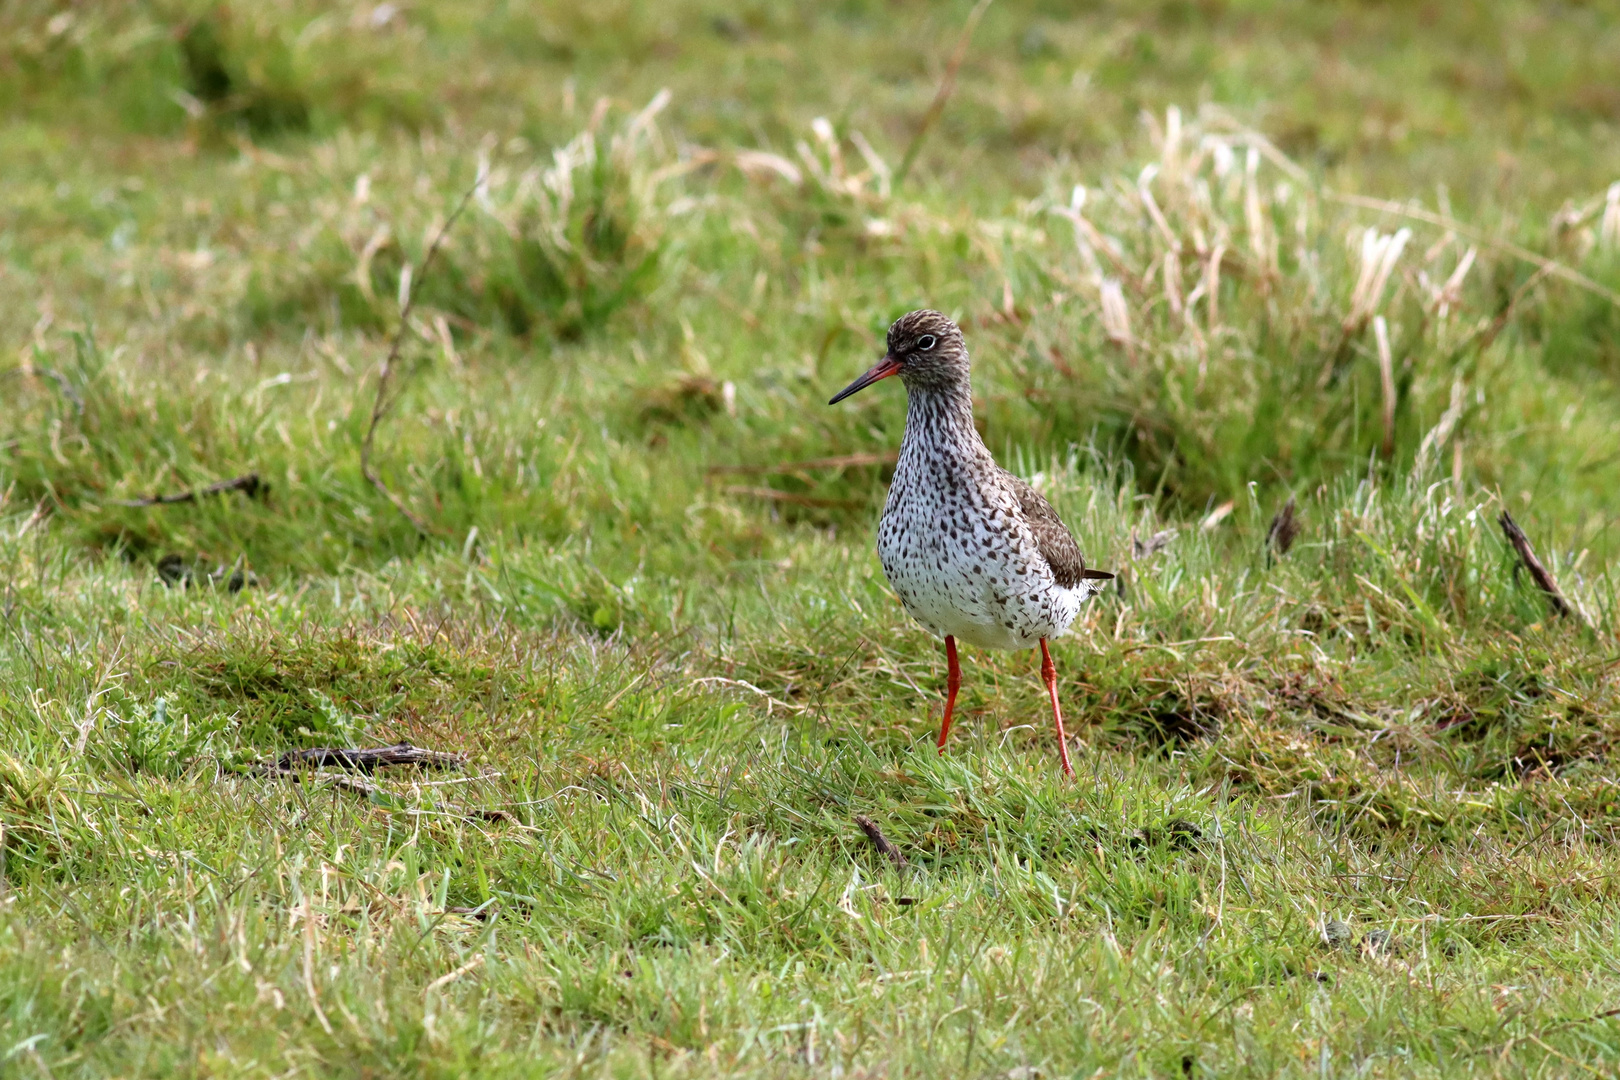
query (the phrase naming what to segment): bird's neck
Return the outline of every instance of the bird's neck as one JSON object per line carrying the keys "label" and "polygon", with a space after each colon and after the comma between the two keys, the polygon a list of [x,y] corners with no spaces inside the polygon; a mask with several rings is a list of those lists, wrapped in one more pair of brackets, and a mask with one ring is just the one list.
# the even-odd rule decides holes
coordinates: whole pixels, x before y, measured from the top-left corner
{"label": "bird's neck", "polygon": [[942,442],[953,443],[969,448],[979,448],[983,445],[973,421],[971,387],[965,382],[945,388],[908,388],[908,411],[903,447]]}

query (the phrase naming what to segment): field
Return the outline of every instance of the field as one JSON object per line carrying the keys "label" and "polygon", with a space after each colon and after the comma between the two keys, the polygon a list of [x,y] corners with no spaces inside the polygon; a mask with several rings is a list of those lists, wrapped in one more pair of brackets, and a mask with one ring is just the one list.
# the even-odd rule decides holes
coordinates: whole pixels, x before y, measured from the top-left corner
{"label": "field", "polygon": [[[738,3],[14,1],[0,6],[0,965],[0,1076],[116,1076],[1564,1076],[1620,1070],[1620,607],[1620,17],[1608,5],[1247,0]],[[940,645],[903,617],[872,546],[905,408],[892,382],[829,409],[825,400],[878,357],[888,321],[921,305],[951,312],[967,333],[986,443],[1062,511],[1091,563],[1119,575],[1054,649],[1079,780],[1062,779],[1035,656],[964,651],[964,689],[949,753],[933,752],[946,675]],[[355,773],[295,752],[408,742],[456,761]],[[1504,537],[1503,512],[1518,522],[1564,598],[1560,611]]]}

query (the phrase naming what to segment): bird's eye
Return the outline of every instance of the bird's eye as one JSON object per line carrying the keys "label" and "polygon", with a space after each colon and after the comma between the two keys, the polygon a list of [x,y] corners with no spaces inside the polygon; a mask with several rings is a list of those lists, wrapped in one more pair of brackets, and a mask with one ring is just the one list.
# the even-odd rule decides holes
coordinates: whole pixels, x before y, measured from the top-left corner
{"label": "bird's eye", "polygon": [[920,337],[916,344],[917,349],[924,351],[932,350],[935,346],[937,341],[934,335],[926,334]]}

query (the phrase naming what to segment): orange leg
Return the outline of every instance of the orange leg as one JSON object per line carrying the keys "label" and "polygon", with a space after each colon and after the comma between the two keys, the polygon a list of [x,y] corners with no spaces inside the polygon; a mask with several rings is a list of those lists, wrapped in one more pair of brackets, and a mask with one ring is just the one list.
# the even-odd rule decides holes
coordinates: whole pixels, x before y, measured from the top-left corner
{"label": "orange leg", "polygon": [[1061,762],[1064,773],[1072,778],[1074,774],[1071,766],[1067,748],[1065,731],[1059,703],[1055,669],[1049,651],[1046,638],[1042,638],[1039,643],[1042,656],[1042,676],[1048,691],[1052,707]]}
{"label": "orange leg", "polygon": [[944,638],[948,663],[947,696],[942,725],[938,740],[938,753],[943,754],[951,725],[954,707],[961,679],[955,640],[953,636],[948,635]]}

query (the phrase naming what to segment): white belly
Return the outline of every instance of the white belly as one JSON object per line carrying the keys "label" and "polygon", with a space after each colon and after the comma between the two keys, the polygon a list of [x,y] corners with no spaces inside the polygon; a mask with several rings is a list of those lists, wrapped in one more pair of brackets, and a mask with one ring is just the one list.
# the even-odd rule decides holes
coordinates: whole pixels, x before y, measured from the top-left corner
{"label": "white belly", "polygon": [[887,506],[879,530],[879,554],[885,573],[908,613],[931,632],[983,648],[1018,649],[1033,647],[1039,640],[1067,633],[1090,589],[1058,586],[1026,527],[1004,515],[997,516],[993,508],[924,507],[902,498]]}

